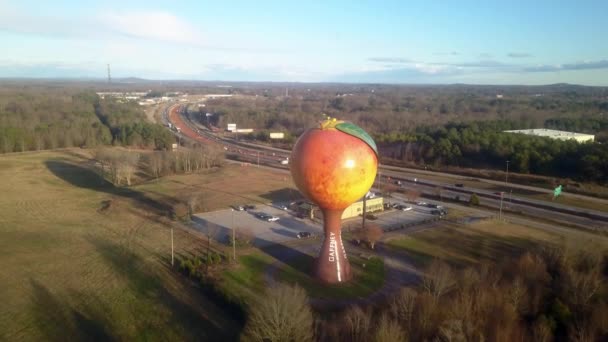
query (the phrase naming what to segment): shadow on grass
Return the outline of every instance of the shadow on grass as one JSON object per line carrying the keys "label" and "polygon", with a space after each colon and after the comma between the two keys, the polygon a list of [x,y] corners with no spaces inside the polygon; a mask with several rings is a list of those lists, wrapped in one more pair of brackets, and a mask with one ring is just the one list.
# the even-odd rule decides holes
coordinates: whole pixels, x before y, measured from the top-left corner
{"label": "shadow on grass", "polygon": [[285,202],[292,202],[300,200],[303,200],[303,196],[297,190],[290,188],[283,188],[281,189],[274,190],[263,194],[259,197],[269,200],[274,204]]}
{"label": "shadow on grass", "polygon": [[543,245],[540,241],[518,237],[504,237],[485,232],[478,232],[465,233],[450,229],[445,229],[437,232],[429,233],[412,234],[409,238],[413,239],[410,246],[392,246],[391,250],[406,259],[418,268],[426,268],[435,257],[441,259],[457,269],[462,268],[486,261],[497,263],[517,257],[526,252],[538,250]]}
{"label": "shadow on grass", "polygon": [[282,262],[298,271],[311,274],[312,268],[317,256],[312,256],[297,249],[289,245],[265,240],[260,238],[256,238],[260,246],[266,246],[260,248],[261,251],[277,260]]}
{"label": "shadow on grass", "polygon": [[107,241],[91,238],[90,243],[94,245],[97,251],[103,258],[105,262],[125,279],[132,293],[136,294],[137,300],[142,302],[142,306],[148,304],[153,308],[159,306],[171,313],[166,324],[159,325],[143,322],[146,326],[146,334],[147,338],[161,339],[166,340],[176,335],[169,334],[184,334],[196,340],[234,340],[238,335],[241,326],[231,318],[228,314],[204,297],[196,293],[190,296],[184,295],[185,299],[195,297],[196,302],[190,303],[184,301],[166,288],[162,280],[152,272],[148,270],[146,265],[139,256],[120,246]]}
{"label": "shadow on grass", "polygon": [[103,310],[101,306],[80,305],[77,309],[70,306],[68,299],[54,294],[42,284],[34,280],[29,280],[33,290],[31,301],[33,305],[32,310],[34,314],[36,325],[46,341],[66,341],[70,340],[93,341],[111,341],[117,339],[111,334],[112,329],[108,318],[103,316]]}
{"label": "shadow on grass", "polygon": [[106,193],[111,195],[124,197],[133,201],[138,208],[153,212],[153,213],[164,216],[169,215],[172,207],[177,201],[170,197],[157,194],[160,199],[155,199],[150,197],[144,193],[130,188],[124,188],[116,187],[105,179],[98,173],[89,168],[61,160],[49,160],[45,162],[47,169],[57,177],[65,181],[74,186]]}

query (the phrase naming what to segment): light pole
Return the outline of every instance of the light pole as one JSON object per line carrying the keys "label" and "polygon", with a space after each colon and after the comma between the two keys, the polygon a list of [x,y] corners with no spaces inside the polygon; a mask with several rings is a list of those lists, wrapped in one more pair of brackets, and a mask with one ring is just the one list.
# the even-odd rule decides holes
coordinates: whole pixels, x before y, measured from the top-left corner
{"label": "light pole", "polygon": [[173,227],[171,227],[171,265],[174,266],[174,246],[173,231]]}
{"label": "light pole", "polygon": [[500,195],[500,201],[499,216],[499,220],[502,221],[502,212],[503,202],[503,198],[504,192],[501,192]]}
{"label": "light pole", "polygon": [[[508,179],[509,171],[509,165],[510,161],[508,159],[506,162],[506,176],[505,180],[506,186],[509,186]],[[512,189],[509,187],[509,202],[512,203],[511,197],[512,193]]]}
{"label": "light pole", "polygon": [[236,249],[235,236],[234,217],[234,209],[231,209],[232,223],[232,235],[233,253],[233,261],[236,262]]}

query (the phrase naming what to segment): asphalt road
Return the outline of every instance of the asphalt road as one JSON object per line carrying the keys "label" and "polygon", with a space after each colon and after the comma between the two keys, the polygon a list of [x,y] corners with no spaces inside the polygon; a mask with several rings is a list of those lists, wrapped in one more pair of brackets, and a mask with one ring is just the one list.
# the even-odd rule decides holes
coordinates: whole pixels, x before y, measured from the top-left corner
{"label": "asphalt road", "polygon": [[[221,139],[215,136],[211,132],[184,119],[181,113],[183,105],[174,105],[168,109],[168,119],[175,125],[181,128],[181,135],[204,144],[216,144],[223,147],[231,158],[254,164],[265,165],[277,168],[287,169],[287,165],[281,165],[280,161],[285,159],[289,155],[286,153],[282,154],[279,149],[270,149],[256,145],[233,141],[229,139]],[[583,228],[591,229],[608,230],[608,213],[597,211],[572,207],[552,202],[535,200],[512,195],[509,201],[503,201],[503,207],[529,216],[549,219]],[[498,209],[500,205],[500,196],[486,190],[462,187],[457,189],[451,184],[447,184],[420,179],[415,183],[412,176],[407,173],[405,169],[390,167],[390,170],[383,170],[382,175],[404,180],[410,183],[410,187],[420,189],[425,196],[435,196],[437,187],[443,187],[442,196],[453,199],[459,196],[461,200],[468,201],[471,192],[477,193],[484,205]]]}

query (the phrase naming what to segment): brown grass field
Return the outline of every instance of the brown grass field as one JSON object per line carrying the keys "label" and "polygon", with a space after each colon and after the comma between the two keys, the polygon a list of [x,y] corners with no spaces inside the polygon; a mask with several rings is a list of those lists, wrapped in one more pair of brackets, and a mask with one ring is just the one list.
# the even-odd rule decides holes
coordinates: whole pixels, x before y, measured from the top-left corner
{"label": "brown grass field", "polygon": [[435,228],[416,232],[408,236],[397,236],[387,241],[388,247],[397,252],[401,253],[418,267],[424,267],[435,257],[446,261],[456,267],[462,267],[480,263],[484,261],[500,263],[503,259],[508,259],[528,251],[538,250],[546,246],[562,247],[574,251],[584,248],[604,252],[608,251],[608,237],[578,230],[564,228],[554,231],[548,231],[512,223],[493,220],[488,220],[466,225],[456,224],[445,221],[441,221]]}
{"label": "brown grass field", "polygon": [[[171,205],[197,193],[202,199],[199,205],[203,210],[213,210],[242,203],[267,203],[274,199],[292,200],[298,196],[288,175],[261,168],[232,165],[200,174],[178,175],[142,182],[146,177],[145,173],[139,175],[140,184],[127,188],[116,188],[101,178],[95,170],[86,150],[70,149],[61,151],[0,155],[0,285],[0,340],[187,340],[235,340],[243,324],[231,318],[224,308],[217,306],[192,283],[172,270],[170,264],[170,227],[175,226],[176,255],[200,255],[206,247],[205,239],[166,218]],[[514,225],[489,221],[465,226],[449,224],[391,240],[389,247],[409,257],[418,266],[423,266],[433,257],[443,258],[457,265],[476,263],[483,259],[496,260],[548,243],[562,243],[604,249],[608,246],[608,238],[574,230],[550,232]],[[261,293],[264,287],[263,266],[273,260],[256,259],[261,253],[244,254],[240,258],[242,263],[224,274],[222,288],[234,292],[235,296]]]}
{"label": "brown grass field", "polygon": [[[0,155],[0,251],[0,282],[2,286],[0,293],[0,340],[72,340],[76,339],[169,340],[233,340],[240,330],[240,323],[232,320],[226,313],[204,297],[198,289],[170,269],[170,222],[162,217],[167,205],[183,194],[197,191],[205,196],[208,210],[247,200],[268,202],[268,191],[280,191],[288,181],[267,171],[228,165],[222,171],[201,175],[172,176],[126,189],[118,189],[103,180],[91,169],[87,151],[75,149],[65,151]],[[175,229],[176,255],[186,255],[199,251],[205,245],[201,237],[181,229]],[[111,204],[107,209],[101,210],[106,200]]]}

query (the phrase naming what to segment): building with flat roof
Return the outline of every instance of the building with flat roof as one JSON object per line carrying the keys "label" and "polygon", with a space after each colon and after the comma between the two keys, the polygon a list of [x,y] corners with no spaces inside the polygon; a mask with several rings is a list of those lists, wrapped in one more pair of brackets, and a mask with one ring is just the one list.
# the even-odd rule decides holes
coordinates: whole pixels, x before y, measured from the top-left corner
{"label": "building with flat roof", "polygon": [[564,131],[548,129],[535,129],[513,130],[503,131],[509,133],[520,133],[522,134],[538,136],[561,140],[575,140],[580,143],[591,141],[589,142],[594,142],[594,135]]}
{"label": "building with flat roof", "polygon": [[[292,209],[301,214],[312,219],[319,214],[317,206],[311,203],[307,202],[301,202]],[[347,208],[344,211],[341,218],[346,219],[358,216],[362,214],[363,210],[363,199],[362,199],[352,204]],[[384,201],[382,197],[374,197],[366,199],[366,212],[369,213],[376,212],[384,210]]]}

